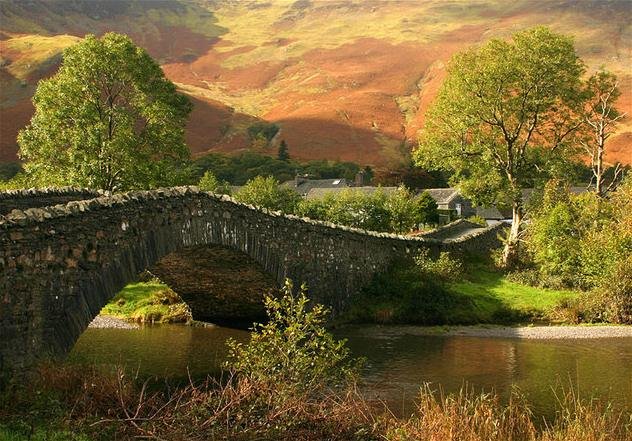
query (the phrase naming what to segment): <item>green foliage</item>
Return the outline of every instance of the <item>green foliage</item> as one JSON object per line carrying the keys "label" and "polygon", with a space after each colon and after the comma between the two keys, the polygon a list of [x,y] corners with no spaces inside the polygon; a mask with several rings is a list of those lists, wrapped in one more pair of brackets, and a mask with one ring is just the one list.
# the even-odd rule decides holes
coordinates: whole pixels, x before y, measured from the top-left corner
{"label": "green foliage", "polygon": [[0,183],[3,181],[7,181],[15,177],[18,173],[22,171],[22,168],[20,164],[15,162],[10,162],[8,163],[0,163]]}
{"label": "green foliage", "polygon": [[463,194],[477,204],[512,206],[514,224],[510,231],[503,258],[505,264],[511,265],[516,261],[523,210],[521,189],[536,186],[550,176],[564,174],[574,153],[572,140],[583,120],[580,115],[584,96],[581,89],[581,76],[584,71],[583,64],[576,54],[571,38],[557,34],[544,27],[536,27],[514,34],[511,41],[493,39],[479,48],[469,49],[454,56],[447,67],[448,75],[441,88],[436,100],[429,109],[425,129],[414,157],[418,165],[432,169],[443,169],[452,173],[451,183],[459,187]]}
{"label": "green foliage", "polygon": [[510,200],[517,196],[515,191],[531,186],[538,174],[536,165],[550,171],[553,162],[560,158],[567,139],[561,135],[578,122],[569,117],[579,104],[580,90],[580,77],[584,69],[574,50],[572,40],[541,26],[514,34],[511,42],[493,39],[478,49],[469,49],[454,56],[448,67],[448,76],[441,88],[438,98],[429,110],[427,126],[416,154],[417,162],[428,167],[445,169],[455,173],[451,181],[460,184],[463,191],[477,202],[490,204]]}
{"label": "green foliage", "polygon": [[177,93],[175,85],[166,79],[160,67],[143,49],[139,48],[126,36],[109,32],[99,39],[89,34],[82,42],[65,49],[61,68],[53,77],[40,81],[34,97],[35,113],[30,123],[18,136],[21,158],[25,160],[24,169],[38,180],[57,185],[70,185],[111,190],[154,187],[179,183],[183,178],[179,165],[188,158],[188,150],[184,141],[184,126],[192,106],[186,97]]}
{"label": "green foliage", "polygon": [[302,216],[348,226],[374,231],[388,231],[390,227],[390,218],[389,213],[385,205],[388,198],[384,192],[378,189],[375,193],[369,194],[350,188],[337,193],[328,193],[321,199],[302,200],[298,208],[298,213]]}
{"label": "green foliage", "polygon": [[486,220],[482,217],[478,215],[473,215],[467,218],[468,221],[482,226],[486,228],[487,224]]}
{"label": "green foliage", "polygon": [[589,289],[602,285],[608,280],[619,263],[632,252],[632,205],[629,201],[632,197],[632,185],[628,179],[610,199],[603,199],[593,192],[589,192],[578,195],[571,194],[567,188],[556,181],[549,182],[546,188],[540,204],[532,210],[526,238],[529,252],[538,271],[545,280],[557,278],[561,285]]}
{"label": "green foliage", "polygon": [[241,202],[272,210],[281,211],[285,213],[293,213],[298,205],[301,197],[293,190],[287,187],[282,186],[272,177],[266,177],[258,176],[249,181],[235,193],[234,198]]}
{"label": "green foliage", "polygon": [[227,367],[240,377],[256,384],[272,386],[278,395],[309,395],[319,394],[333,387],[348,385],[357,375],[357,362],[349,359],[349,351],[345,346],[345,340],[336,341],[324,326],[328,311],[321,305],[308,306],[305,286],[301,286],[299,291],[295,296],[291,281],[286,280],[280,298],[266,296],[265,305],[269,321],[264,325],[256,324],[253,329],[250,340],[247,344],[239,343],[233,340],[228,340],[229,352]]}
{"label": "green foliage", "polygon": [[303,216],[334,223],[374,231],[407,233],[423,224],[437,223],[438,218],[436,201],[425,192],[417,196],[404,187],[400,187],[398,190],[388,195],[380,189],[370,194],[350,188],[337,193],[328,193],[321,199],[308,199],[301,201],[298,207],[298,213]]}
{"label": "green foliage", "polygon": [[632,253],[625,258],[618,262],[611,274],[606,278],[595,294],[599,302],[599,310],[605,321],[617,323],[632,324]]}
{"label": "green foliage", "polygon": [[360,168],[356,163],[319,160],[304,162],[292,160],[284,160],[250,151],[233,156],[228,156],[217,153],[211,153],[195,160],[192,165],[192,174],[199,178],[209,169],[219,180],[228,182],[234,185],[242,185],[257,176],[272,176],[279,181],[284,182],[295,178],[296,173],[307,174],[317,179],[340,178],[353,179]]}
{"label": "green foliage", "polygon": [[385,273],[377,274],[366,288],[352,300],[350,308],[345,317],[348,321],[364,323],[398,323],[428,325],[461,325],[487,323],[514,323],[537,319],[559,317],[555,308],[563,300],[577,298],[576,292],[538,288],[511,281],[503,274],[477,261],[456,259],[447,253],[441,253],[435,260],[426,253],[422,253],[412,262],[397,262]]}
{"label": "green foliage", "polygon": [[278,132],[280,128],[275,124],[262,121],[256,123],[247,128],[248,135],[251,140],[264,140],[267,142],[271,141]]}
{"label": "green foliage", "polygon": [[156,280],[151,281],[129,284],[114,297],[102,310],[102,314],[142,323],[169,323],[188,322],[192,319],[190,309],[175,292],[165,285]]}
{"label": "green foliage", "polygon": [[288,148],[286,143],[285,140],[282,140],[279,146],[277,157],[279,160],[284,161],[288,161],[290,158]]}
{"label": "green foliage", "polygon": [[230,194],[230,187],[228,183],[224,181],[219,181],[215,175],[210,171],[206,171],[198,183],[198,186],[201,190],[208,191],[220,194]]}
{"label": "green foliage", "polygon": [[446,282],[460,280],[463,276],[464,272],[462,263],[459,259],[455,259],[449,252],[440,252],[439,256],[435,259],[431,259],[429,251],[425,249],[418,254],[415,258],[415,266],[419,269],[421,276],[429,280],[438,280]]}

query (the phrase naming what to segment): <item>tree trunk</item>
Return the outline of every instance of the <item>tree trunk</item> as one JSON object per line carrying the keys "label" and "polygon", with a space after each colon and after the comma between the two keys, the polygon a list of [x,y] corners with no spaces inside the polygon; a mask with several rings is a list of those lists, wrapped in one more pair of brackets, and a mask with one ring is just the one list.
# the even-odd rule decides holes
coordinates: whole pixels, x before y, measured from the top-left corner
{"label": "tree trunk", "polygon": [[522,201],[514,201],[512,205],[512,224],[509,235],[507,239],[503,253],[503,265],[507,268],[513,267],[518,263],[519,255],[519,236],[523,215],[523,210]]}
{"label": "tree trunk", "polygon": [[596,192],[598,196],[603,196],[604,191],[603,186],[603,160],[605,144],[605,136],[604,127],[602,122],[600,122],[597,137],[597,148],[596,173],[595,171],[596,179]]}

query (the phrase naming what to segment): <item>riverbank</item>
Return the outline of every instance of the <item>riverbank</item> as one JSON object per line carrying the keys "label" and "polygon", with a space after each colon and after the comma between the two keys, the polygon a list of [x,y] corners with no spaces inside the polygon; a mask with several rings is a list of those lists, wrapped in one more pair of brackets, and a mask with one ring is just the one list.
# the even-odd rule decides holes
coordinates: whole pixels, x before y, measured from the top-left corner
{"label": "riverbank", "polygon": [[135,323],[131,323],[125,320],[111,316],[105,315],[99,315],[93,319],[93,320],[88,326],[88,328],[105,329],[137,329],[140,327]]}
{"label": "riverbank", "polygon": [[[632,337],[632,326],[626,326],[600,325],[596,326],[576,325],[524,326],[511,327],[507,326],[474,325],[470,326],[427,326],[387,325],[375,325],[383,333],[402,334],[424,336],[433,335],[456,336],[490,338],[541,339],[586,339]],[[90,323],[89,328],[106,329],[138,329],[139,325],[115,317],[104,315],[99,315]],[[192,322],[192,326],[205,327],[214,327],[214,324],[203,322]]]}
{"label": "riverbank", "polygon": [[580,339],[619,338],[632,337],[632,326],[625,326],[601,325],[597,326],[575,325],[527,326],[491,326],[487,325],[465,326],[436,326],[426,327],[420,326],[390,325],[388,326],[375,326],[383,334],[425,336],[436,335],[487,338],[504,338],[533,340]]}

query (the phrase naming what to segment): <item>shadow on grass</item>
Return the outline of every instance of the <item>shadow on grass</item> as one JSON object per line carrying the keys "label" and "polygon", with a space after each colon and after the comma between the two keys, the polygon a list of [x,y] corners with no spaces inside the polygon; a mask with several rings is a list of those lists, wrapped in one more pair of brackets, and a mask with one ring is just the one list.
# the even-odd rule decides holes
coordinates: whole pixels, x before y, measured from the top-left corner
{"label": "shadow on grass", "polygon": [[[480,267],[473,271],[468,271],[467,280],[448,282],[435,278],[422,275],[412,262],[397,262],[387,272],[374,276],[370,285],[352,299],[350,306],[341,319],[354,323],[368,323],[434,325],[469,325],[482,323],[511,324],[540,318],[541,314],[536,308],[524,307],[514,307],[502,296],[505,283],[503,275]],[[526,298],[525,303],[530,303]]]}

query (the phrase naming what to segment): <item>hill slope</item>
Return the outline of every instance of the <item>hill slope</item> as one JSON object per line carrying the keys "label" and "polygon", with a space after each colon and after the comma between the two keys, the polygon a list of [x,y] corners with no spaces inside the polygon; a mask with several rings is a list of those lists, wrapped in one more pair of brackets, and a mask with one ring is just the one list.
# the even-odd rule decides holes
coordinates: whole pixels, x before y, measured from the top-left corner
{"label": "hill slope", "polygon": [[[168,77],[194,99],[195,108],[187,130],[188,141],[194,154],[211,150],[229,152],[247,148],[246,128],[260,118],[277,123],[293,157],[349,160],[381,166],[394,166],[401,163],[423,124],[423,115],[444,77],[444,64],[454,52],[494,37],[505,37],[520,29],[541,23],[575,36],[578,51],[592,70],[603,64],[620,76],[623,94],[618,104],[622,110],[632,113],[632,8],[628,0],[576,1],[529,0],[425,1],[342,0],[322,1],[216,1],[204,0],[73,1],[47,2],[34,0],[29,2],[9,1],[0,3],[0,51],[0,161],[15,160],[15,134],[29,120],[32,110],[29,100],[38,79],[53,73],[63,48],[88,32],[99,34],[111,30],[128,34],[160,61]],[[610,159],[632,163],[632,118],[625,120],[612,143]]]}

